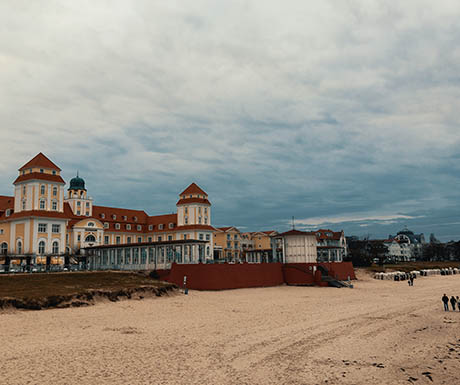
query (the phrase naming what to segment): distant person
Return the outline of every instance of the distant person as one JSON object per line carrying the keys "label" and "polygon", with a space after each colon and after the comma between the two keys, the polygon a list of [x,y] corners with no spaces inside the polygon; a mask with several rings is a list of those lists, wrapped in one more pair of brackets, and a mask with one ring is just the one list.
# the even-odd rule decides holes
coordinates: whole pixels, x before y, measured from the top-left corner
{"label": "distant person", "polygon": [[459,296],[456,296],[457,306],[459,313],[460,311],[460,305],[459,307],[460,301]]}
{"label": "distant person", "polygon": [[456,299],[453,295],[450,300],[451,306],[452,306],[452,310],[455,311],[456,309],[457,300]]}
{"label": "distant person", "polygon": [[413,286],[414,282],[414,275],[416,274],[410,274],[410,286]]}
{"label": "distant person", "polygon": [[445,311],[449,311],[448,305],[449,301],[449,299],[445,293],[442,298],[442,300],[444,304],[444,309]]}

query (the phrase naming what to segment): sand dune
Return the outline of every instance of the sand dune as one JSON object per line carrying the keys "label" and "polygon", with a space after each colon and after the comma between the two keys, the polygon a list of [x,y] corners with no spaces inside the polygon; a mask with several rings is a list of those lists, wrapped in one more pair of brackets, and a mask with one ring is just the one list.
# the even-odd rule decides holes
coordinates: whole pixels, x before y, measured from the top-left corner
{"label": "sand dune", "polygon": [[413,288],[402,282],[377,281],[362,274],[354,289],[342,289],[311,287],[283,287],[210,292],[190,292],[188,296],[182,295],[163,298],[100,304],[89,308],[58,309],[35,312],[26,311],[0,315],[2,329],[0,383],[5,384],[406,384],[456,384],[460,376],[460,312],[443,312],[440,298],[444,292],[460,296],[460,276],[440,276],[417,279]]}

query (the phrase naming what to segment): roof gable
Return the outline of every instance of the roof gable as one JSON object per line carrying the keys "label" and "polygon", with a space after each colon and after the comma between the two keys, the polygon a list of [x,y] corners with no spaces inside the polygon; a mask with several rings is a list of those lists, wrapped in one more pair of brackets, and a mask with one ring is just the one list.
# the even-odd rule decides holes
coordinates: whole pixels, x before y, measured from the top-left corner
{"label": "roof gable", "polygon": [[56,165],[42,153],[41,152],[38,154],[28,162],[19,169],[19,171],[21,171],[28,168],[37,167],[41,167],[59,171],[61,171],[61,169]]}
{"label": "roof gable", "polygon": [[193,183],[189,185],[180,195],[193,194],[202,194],[207,196],[207,193],[202,190],[197,184]]}

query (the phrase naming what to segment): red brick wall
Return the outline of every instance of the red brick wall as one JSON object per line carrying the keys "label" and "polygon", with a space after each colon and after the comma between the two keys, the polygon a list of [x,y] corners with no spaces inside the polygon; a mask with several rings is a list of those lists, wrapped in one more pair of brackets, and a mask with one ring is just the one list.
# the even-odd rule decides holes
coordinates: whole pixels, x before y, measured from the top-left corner
{"label": "red brick wall", "polygon": [[356,279],[353,267],[351,262],[343,262],[341,263],[292,263],[283,265],[283,272],[285,283],[289,285],[311,285],[318,284],[320,275],[318,269],[316,278],[313,272],[313,266],[323,265],[329,272],[329,275],[340,280],[347,280],[350,275],[350,279]]}
{"label": "red brick wall", "polygon": [[169,276],[168,281],[176,284],[182,288],[184,276],[187,276],[187,287],[191,289],[202,290],[218,290],[242,288],[278,286],[284,283],[284,280],[280,263],[274,263],[252,264],[244,263],[242,264],[173,264]]}

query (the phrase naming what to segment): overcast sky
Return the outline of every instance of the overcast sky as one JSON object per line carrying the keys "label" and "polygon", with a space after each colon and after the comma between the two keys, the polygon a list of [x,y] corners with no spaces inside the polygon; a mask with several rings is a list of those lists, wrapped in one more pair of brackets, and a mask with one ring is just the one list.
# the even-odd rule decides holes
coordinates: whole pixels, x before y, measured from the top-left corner
{"label": "overcast sky", "polygon": [[0,194],[11,195],[18,168],[41,151],[61,167],[67,183],[79,169],[96,204],[143,209],[151,215],[174,212],[178,194],[194,180],[208,193],[213,206],[213,225],[235,225],[242,230],[287,230],[294,215],[297,228],[319,228],[344,229],[347,235],[369,235],[374,238],[385,237],[407,226],[415,232],[434,233],[442,240],[460,239],[460,3],[456,0],[405,0],[400,2],[383,0],[251,1],[60,0],[4,0],[0,2],[0,131],[1,135]]}

